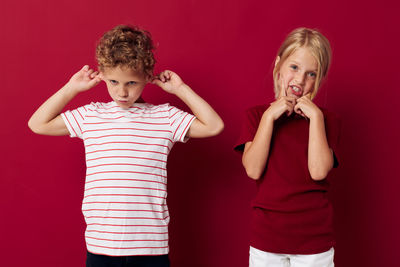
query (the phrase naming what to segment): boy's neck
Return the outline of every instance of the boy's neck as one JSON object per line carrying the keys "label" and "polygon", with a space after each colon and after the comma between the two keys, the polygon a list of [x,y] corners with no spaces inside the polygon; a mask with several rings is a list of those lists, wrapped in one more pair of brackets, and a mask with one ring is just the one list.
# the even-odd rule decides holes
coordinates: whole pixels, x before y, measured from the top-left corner
{"label": "boy's neck", "polygon": [[144,99],[141,97],[140,97],[134,102],[137,103],[145,103]]}

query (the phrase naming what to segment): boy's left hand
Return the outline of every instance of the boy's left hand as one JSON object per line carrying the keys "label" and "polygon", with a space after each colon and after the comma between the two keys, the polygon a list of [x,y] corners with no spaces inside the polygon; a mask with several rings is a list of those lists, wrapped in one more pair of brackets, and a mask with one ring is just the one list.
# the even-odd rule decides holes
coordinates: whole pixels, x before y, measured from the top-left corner
{"label": "boy's left hand", "polygon": [[185,84],[184,83],[180,77],[175,73],[174,72],[169,70],[165,70],[158,75],[153,78],[152,83],[157,85],[163,89],[165,91],[172,94],[176,94],[181,86]]}
{"label": "boy's left hand", "polygon": [[312,102],[310,94],[308,94],[301,97],[296,100],[296,104],[294,108],[294,111],[298,114],[304,117],[311,119],[317,116],[321,113],[321,110]]}

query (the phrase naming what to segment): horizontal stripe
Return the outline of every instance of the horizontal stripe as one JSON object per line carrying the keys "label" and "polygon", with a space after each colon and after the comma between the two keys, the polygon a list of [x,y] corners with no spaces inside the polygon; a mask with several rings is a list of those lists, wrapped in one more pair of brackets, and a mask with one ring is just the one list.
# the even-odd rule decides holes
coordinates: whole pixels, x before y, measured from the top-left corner
{"label": "horizontal stripe", "polygon": [[86,176],[90,176],[98,174],[113,173],[130,173],[141,174],[155,176],[164,178],[168,178],[166,176],[158,174],[152,173],[143,172],[131,171],[101,171],[103,172],[98,172],[90,173],[86,174]]}
{"label": "horizontal stripe", "polygon": [[89,223],[86,225],[91,226],[97,225],[99,226],[103,226],[120,227],[169,227],[166,225],[142,225],[144,224],[136,225],[123,225],[109,224],[93,223]]}
{"label": "horizontal stripe", "polygon": [[84,199],[91,197],[98,196],[123,196],[140,197],[144,197],[155,198],[159,198],[163,199],[166,197],[162,196],[145,195],[131,194],[92,194],[90,195],[85,195]]}
{"label": "horizontal stripe", "polygon": [[87,144],[86,147],[97,146],[101,145],[114,144],[135,144],[149,146],[158,146],[163,147],[168,149],[170,148],[166,145],[157,144],[151,143],[142,143],[138,142],[120,141],[109,141],[111,142],[97,143],[91,144]]}
{"label": "horizontal stripe", "polygon": [[100,138],[113,137],[138,137],[142,138],[157,139],[166,140],[172,143],[174,142],[170,139],[165,137],[147,136],[142,135],[124,134],[113,134],[111,135],[107,135],[91,137],[87,137],[83,140],[100,139]]}
{"label": "horizontal stripe", "polygon": [[[99,122],[83,122],[84,125],[91,125],[104,124],[115,123],[113,124],[119,123],[117,124],[124,123],[131,123],[138,124],[155,125],[169,125],[169,123],[161,122],[155,123],[157,122],[151,122],[133,121],[123,121],[119,122],[111,121],[101,121]],[[125,118],[125,116],[122,116],[114,118],[111,117],[111,118],[102,117],[92,116],[87,115],[86,117],[90,118],[91,117],[95,117],[99,119],[106,120],[115,120],[123,118]]]}
{"label": "horizontal stripe", "polygon": [[166,163],[168,162],[164,160],[162,160],[151,158],[142,157],[126,156],[106,156],[104,157],[99,157],[90,159],[86,159],[86,161],[90,161],[103,159],[120,158],[125,158],[140,159],[152,161],[156,161]]}
{"label": "horizontal stripe", "polygon": [[85,237],[90,239],[106,241],[119,242],[165,242],[169,240],[167,239],[160,239],[162,240],[156,239],[152,240],[150,239],[138,240],[134,239],[128,240],[110,239],[100,238],[93,237],[86,235],[85,236]]}
{"label": "horizontal stripe", "polygon": [[168,248],[168,246],[162,247],[154,247],[150,246],[144,247],[109,247],[105,246],[95,245],[88,243],[86,244],[88,245],[96,247],[106,248],[111,249],[118,249],[116,250],[123,249],[161,249]]}
{"label": "horizontal stripe", "polygon": [[167,216],[163,218],[145,217],[121,217],[103,216],[85,216],[86,219],[122,219],[139,220],[165,220],[169,218],[169,216]]}
{"label": "horizontal stripe", "polygon": [[81,133],[86,133],[99,131],[103,131],[120,130],[128,130],[145,131],[156,132],[160,132],[173,133],[169,130],[151,129],[132,128],[128,128],[122,127],[124,128],[120,127],[122,128],[112,128],[96,129],[86,130]]}
{"label": "horizontal stripe", "polygon": [[133,212],[143,212],[160,213],[164,213],[167,211],[163,211],[147,210],[142,210],[134,209],[136,210],[126,209],[84,209],[83,212],[98,211],[114,211]]}
{"label": "horizontal stripe", "polygon": [[[130,109],[147,110],[158,110],[162,108],[164,108],[165,105],[156,105],[158,106],[152,105],[144,105],[144,107],[140,107],[135,105],[134,106],[130,107]],[[119,104],[115,104],[112,102],[108,102],[110,103],[101,103],[103,104],[102,107],[100,109],[108,110],[114,108],[120,109],[121,108],[117,105]],[[104,105],[105,104],[109,104],[108,106]],[[128,110],[124,110],[124,112],[126,111],[130,111]]]}
{"label": "horizontal stripe", "polygon": [[149,180],[137,179],[131,179],[125,178],[127,179],[121,178],[122,179],[116,178],[106,178],[104,179],[99,179],[87,181],[85,182],[86,184],[94,182],[103,181],[126,181],[141,182],[156,183],[166,185],[166,183],[158,181]]}
{"label": "horizontal stripe", "polygon": [[[138,115],[146,115],[150,114],[165,113],[169,111],[165,110],[159,110],[161,111],[147,112],[149,111],[142,112],[132,111],[128,111],[129,113]],[[92,110],[92,112],[95,112],[99,114],[116,114],[121,113],[125,114],[127,112],[125,111],[119,111],[121,110],[113,111],[107,111],[101,112],[98,110]],[[156,117],[151,116],[149,117],[143,117],[141,116],[141,118],[152,119],[164,119],[168,118],[168,116]]]}
{"label": "horizontal stripe", "polygon": [[133,151],[137,152],[150,153],[161,154],[167,156],[169,155],[166,153],[155,151],[146,150],[130,149],[106,149],[104,150],[97,150],[86,152],[86,154],[99,153],[99,152],[114,151]]}
{"label": "horizontal stripe", "polygon": [[107,189],[105,188],[112,189],[140,189],[151,190],[162,191],[166,192],[166,189],[153,188],[143,187],[139,187],[121,186],[100,186],[98,187],[94,187],[83,190],[85,191],[89,191],[95,189]]}
{"label": "horizontal stripe", "polygon": [[91,202],[82,202],[83,205],[94,204],[137,204],[142,205],[140,204],[147,205],[166,206],[168,205],[164,203],[160,203],[144,202],[125,202],[107,201],[93,201]]}
{"label": "horizontal stripe", "polygon": [[106,164],[100,164],[91,166],[87,166],[87,168],[92,168],[106,166],[135,166],[151,168],[158,169],[165,171],[166,171],[166,168],[158,167],[157,166],[145,165],[129,163],[108,163]]}
{"label": "horizontal stripe", "polygon": [[150,234],[155,234],[159,235],[168,234],[168,232],[114,232],[104,231],[90,230],[86,230],[86,232],[94,232],[98,233],[113,234],[147,234],[145,235]]}

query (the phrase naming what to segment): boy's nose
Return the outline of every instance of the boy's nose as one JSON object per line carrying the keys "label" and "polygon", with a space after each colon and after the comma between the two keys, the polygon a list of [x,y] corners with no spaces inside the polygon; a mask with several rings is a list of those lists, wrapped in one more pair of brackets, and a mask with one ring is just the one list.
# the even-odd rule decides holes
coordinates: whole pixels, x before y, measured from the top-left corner
{"label": "boy's nose", "polygon": [[128,95],[128,90],[124,87],[120,87],[118,91],[118,95],[121,97],[127,97]]}

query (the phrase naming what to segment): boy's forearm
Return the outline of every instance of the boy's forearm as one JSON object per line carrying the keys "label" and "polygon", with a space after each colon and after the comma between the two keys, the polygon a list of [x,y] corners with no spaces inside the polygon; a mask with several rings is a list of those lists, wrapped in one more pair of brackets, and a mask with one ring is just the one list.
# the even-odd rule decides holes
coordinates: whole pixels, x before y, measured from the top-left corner
{"label": "boy's forearm", "polygon": [[51,130],[47,126],[60,114],[63,109],[77,94],[68,83],[59,90],[42,104],[35,112],[29,120],[28,125],[34,133],[45,134],[53,134],[47,131]]}
{"label": "boy's forearm", "polygon": [[258,128],[255,136],[252,142],[246,145],[244,153],[243,152],[242,162],[246,170],[247,175],[251,178],[255,179],[259,179],[265,168],[266,163],[268,158],[271,139],[273,130],[274,120],[265,112],[263,115]]}
{"label": "boy's forearm", "polygon": [[216,135],[221,132],[224,127],[224,123],[220,117],[212,107],[202,98],[197,94],[187,85],[183,84],[178,92],[177,90],[176,96],[182,100],[190,109],[195,116],[202,125],[201,129],[198,134],[198,136],[191,136],[194,137],[204,137],[204,135],[211,136]]}
{"label": "boy's forearm", "polygon": [[325,178],[333,166],[333,155],[331,150],[327,141],[323,114],[321,113],[314,118],[310,119],[309,139],[308,152],[308,166],[311,176],[315,180],[321,180]]}

